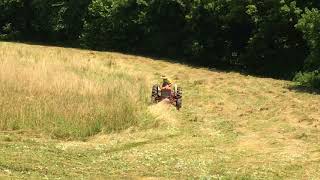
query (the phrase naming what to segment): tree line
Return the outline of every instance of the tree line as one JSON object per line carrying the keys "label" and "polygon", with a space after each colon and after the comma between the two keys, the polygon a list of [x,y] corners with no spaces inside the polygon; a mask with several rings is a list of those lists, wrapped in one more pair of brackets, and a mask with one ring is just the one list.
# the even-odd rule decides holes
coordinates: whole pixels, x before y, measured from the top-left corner
{"label": "tree line", "polygon": [[133,53],[137,53],[183,59],[189,63],[211,67],[239,67],[247,72],[279,78],[293,79],[301,85],[320,88],[320,0],[270,0],[266,1],[258,0],[80,0],[0,0],[0,39],[5,40],[33,41],[48,43],[60,43],[98,50],[112,50]]}

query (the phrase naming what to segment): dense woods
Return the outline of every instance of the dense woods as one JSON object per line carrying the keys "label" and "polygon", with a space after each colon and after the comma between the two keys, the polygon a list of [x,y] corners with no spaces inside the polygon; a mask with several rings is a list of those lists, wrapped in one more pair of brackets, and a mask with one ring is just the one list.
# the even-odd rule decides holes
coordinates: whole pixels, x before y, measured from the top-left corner
{"label": "dense woods", "polygon": [[181,59],[193,64],[211,67],[239,67],[247,72],[279,78],[293,79],[301,85],[320,88],[320,11],[320,1],[314,0],[305,1],[301,0],[271,0],[267,1],[255,0],[240,1],[236,0],[80,0],[0,0],[0,39],[7,40],[29,41],[48,43],[61,43],[65,45],[70,45],[99,50],[112,50],[133,53],[139,53]]}

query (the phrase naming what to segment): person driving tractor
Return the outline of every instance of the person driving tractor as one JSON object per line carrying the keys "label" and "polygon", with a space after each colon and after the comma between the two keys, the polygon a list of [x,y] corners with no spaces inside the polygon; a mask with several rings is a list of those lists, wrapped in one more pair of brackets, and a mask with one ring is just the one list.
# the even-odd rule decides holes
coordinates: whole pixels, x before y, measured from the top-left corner
{"label": "person driving tractor", "polygon": [[163,83],[162,81],[162,86],[163,88],[168,86],[171,87],[172,83],[171,79],[167,78],[169,77],[163,76],[162,75]]}
{"label": "person driving tractor", "polygon": [[161,76],[162,81],[161,84],[162,85],[156,84],[154,84],[152,88],[151,98],[151,102],[153,103],[157,103],[162,101],[163,100],[167,99],[172,104],[176,106],[177,110],[179,110],[182,106],[182,91],[181,87],[178,87],[177,84],[173,84],[173,82],[169,78],[165,76]]}

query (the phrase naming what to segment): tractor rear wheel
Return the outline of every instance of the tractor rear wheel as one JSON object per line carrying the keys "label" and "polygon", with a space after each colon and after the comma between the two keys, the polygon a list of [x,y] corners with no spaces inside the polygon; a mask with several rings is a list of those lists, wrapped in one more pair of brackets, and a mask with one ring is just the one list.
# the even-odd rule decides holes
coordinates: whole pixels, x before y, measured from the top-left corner
{"label": "tractor rear wheel", "polygon": [[178,99],[181,98],[182,98],[182,88],[181,87],[177,87],[177,90],[176,95]]}
{"label": "tractor rear wheel", "polygon": [[159,95],[158,97],[159,93],[158,91],[159,89],[159,85],[153,85],[152,90],[151,99],[151,103],[157,103],[158,99]]}
{"label": "tractor rear wheel", "polygon": [[176,101],[176,107],[178,111],[182,106],[182,88],[180,87],[177,88],[176,96],[177,100]]}
{"label": "tractor rear wheel", "polygon": [[180,109],[182,106],[182,99],[180,98],[181,99],[177,99],[176,102],[176,106],[177,110],[181,110]]}

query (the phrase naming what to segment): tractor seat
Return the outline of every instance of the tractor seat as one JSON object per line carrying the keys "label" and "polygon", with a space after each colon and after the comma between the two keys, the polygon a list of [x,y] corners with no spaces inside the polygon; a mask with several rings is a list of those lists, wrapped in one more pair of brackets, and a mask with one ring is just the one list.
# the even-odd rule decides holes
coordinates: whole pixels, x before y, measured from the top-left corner
{"label": "tractor seat", "polygon": [[172,92],[170,88],[166,89],[168,88],[163,88],[161,91],[161,95],[163,98],[167,98],[170,97]]}

